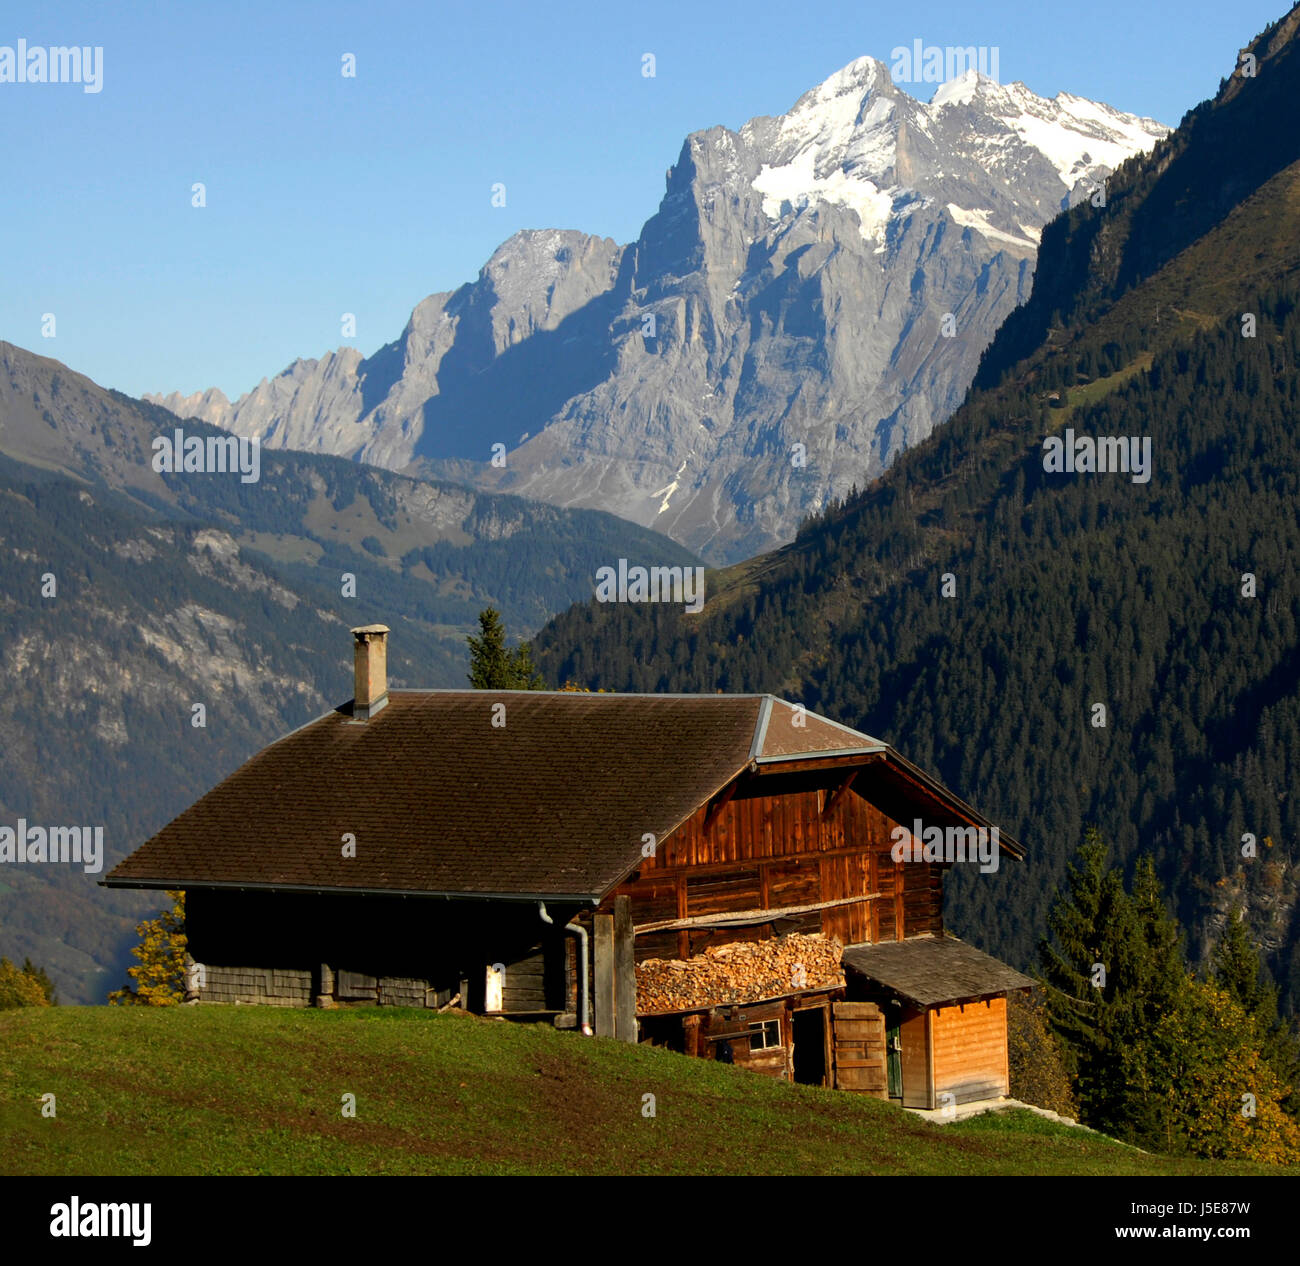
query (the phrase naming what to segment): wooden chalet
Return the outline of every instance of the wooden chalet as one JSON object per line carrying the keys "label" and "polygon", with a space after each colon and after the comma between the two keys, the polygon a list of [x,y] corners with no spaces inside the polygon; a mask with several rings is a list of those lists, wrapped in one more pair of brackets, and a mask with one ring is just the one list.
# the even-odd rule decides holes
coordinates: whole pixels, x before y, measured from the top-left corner
{"label": "wooden chalet", "polygon": [[[802,1082],[862,1091],[924,1109],[1007,1094],[1006,996],[1031,981],[943,930],[943,878],[950,861],[893,860],[896,827],[915,824],[991,830],[986,819],[884,743],[770,696],[601,694],[507,691],[388,691],[384,626],[356,628],[354,700],[273,743],[190,807],[105,877],[106,886],[186,891],[192,1000],[289,1006],[405,1005],[547,1021],[622,1040],[649,1042]],[[1020,845],[1001,834],[1000,858],[1022,859]]]}

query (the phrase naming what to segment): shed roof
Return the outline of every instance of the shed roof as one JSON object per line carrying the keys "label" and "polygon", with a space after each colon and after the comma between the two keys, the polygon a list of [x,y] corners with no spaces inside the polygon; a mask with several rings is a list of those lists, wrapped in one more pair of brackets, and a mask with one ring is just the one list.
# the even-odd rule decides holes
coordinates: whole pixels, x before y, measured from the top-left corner
{"label": "shed roof", "polygon": [[930,1007],[999,994],[1010,990],[1032,987],[1033,981],[1005,964],[952,936],[931,936],[867,945],[850,946],[843,951],[842,960],[845,967],[863,975],[921,1007]]}
{"label": "shed roof", "polygon": [[[646,834],[660,841],[739,775],[817,756],[852,763],[884,756],[901,761],[885,743],[767,695],[652,695],[470,690],[466,691],[391,691],[388,705],[365,721],[354,719],[350,702],[270,745],[191,806],[110,872],[103,882],[110,887],[252,887],[470,897],[599,900],[637,866]],[[343,857],[342,839],[355,835],[355,857]],[[504,725],[492,724],[498,706],[504,705]]]}

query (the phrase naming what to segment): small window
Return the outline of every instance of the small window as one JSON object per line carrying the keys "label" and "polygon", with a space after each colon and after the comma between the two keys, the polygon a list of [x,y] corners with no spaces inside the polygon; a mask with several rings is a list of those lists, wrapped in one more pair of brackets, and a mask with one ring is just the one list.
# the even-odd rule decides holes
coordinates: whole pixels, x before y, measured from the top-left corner
{"label": "small window", "polygon": [[769,1049],[781,1046],[780,1023],[779,1018],[758,1022],[752,1022],[748,1025],[751,1051]]}

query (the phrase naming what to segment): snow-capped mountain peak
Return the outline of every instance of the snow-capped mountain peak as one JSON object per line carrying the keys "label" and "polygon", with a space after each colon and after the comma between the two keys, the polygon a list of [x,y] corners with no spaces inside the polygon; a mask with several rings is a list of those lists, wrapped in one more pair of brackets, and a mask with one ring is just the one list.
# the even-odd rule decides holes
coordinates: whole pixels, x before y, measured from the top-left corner
{"label": "snow-capped mountain peak", "polygon": [[992,88],[1001,86],[997,81],[972,68],[939,86],[934,93],[929,104],[932,112],[948,105],[970,105],[981,91],[988,92]]}
{"label": "snow-capped mountain peak", "polygon": [[[789,112],[775,120],[756,120],[741,130],[741,137],[757,143],[759,164],[752,186],[762,197],[764,214],[777,221],[796,215],[818,201],[849,208],[858,214],[863,237],[876,243],[885,241],[892,217],[909,214],[941,192],[927,187],[936,182],[946,185],[944,201],[977,217],[999,213],[984,206],[990,176],[1015,205],[1003,209],[996,234],[1012,242],[1035,238],[1048,214],[1062,209],[1081,181],[1090,188],[1132,153],[1148,148],[1169,131],[1163,125],[1066,92],[1047,100],[1019,82],[1005,85],[973,68],[937,88],[928,104],[916,100],[894,84],[883,62],[860,57],[799,98]],[[1020,196],[1027,179],[1034,186],[1028,203]],[[1060,188],[1051,182],[1036,155],[1054,172]]]}
{"label": "snow-capped mountain peak", "polygon": [[[567,505],[604,509],[665,532],[715,562],[729,562],[789,539],[801,516],[870,479],[948,416],[961,400],[993,331],[1029,293],[1042,226],[1120,162],[1164,133],[1160,125],[1065,92],[1051,99],[972,71],[943,85],[924,103],[895,82],[883,61],[861,56],[801,96],[786,113],[692,133],[669,172],[664,198],[633,244],[559,230],[522,231],[502,244],[472,283],[422,300],[395,341],[364,360],[354,347],[299,362],[232,403],[215,393],[160,401],[273,445],[332,452],[395,469],[412,468]],[[509,448],[505,466],[487,460],[498,442]]]}

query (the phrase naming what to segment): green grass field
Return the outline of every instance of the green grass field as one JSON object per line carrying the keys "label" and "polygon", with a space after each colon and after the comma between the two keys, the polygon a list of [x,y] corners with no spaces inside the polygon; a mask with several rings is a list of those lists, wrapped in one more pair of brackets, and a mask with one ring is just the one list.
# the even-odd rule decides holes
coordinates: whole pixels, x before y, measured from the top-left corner
{"label": "green grass field", "polygon": [[[66,1008],[0,1012],[0,1174],[145,1174],[1229,1174],[1277,1172],[1257,1167],[1185,1161],[1147,1155],[1024,1112],[999,1113],[948,1126],[932,1125],[887,1104],[842,1092],[791,1086],[734,1068],[550,1029],[404,1010],[291,1011],[266,1008]],[[42,1095],[54,1094],[56,1117],[41,1117]],[[343,1095],[355,1095],[356,1117],[342,1116]],[[644,1115],[645,1095],[654,1095],[654,1116]]]}

